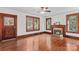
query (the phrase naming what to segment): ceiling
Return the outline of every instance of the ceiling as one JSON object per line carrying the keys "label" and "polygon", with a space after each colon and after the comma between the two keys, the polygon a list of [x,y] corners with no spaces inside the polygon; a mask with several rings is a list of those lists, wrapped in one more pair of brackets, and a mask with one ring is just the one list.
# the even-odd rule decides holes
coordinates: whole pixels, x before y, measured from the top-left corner
{"label": "ceiling", "polygon": [[40,7],[4,7],[6,8],[19,11],[26,14],[28,13],[37,15],[46,16],[51,16],[61,13],[65,11],[78,10],[79,8],[77,7],[48,7],[50,11],[51,9],[51,12],[50,13],[46,13],[42,14],[40,13],[41,9]]}

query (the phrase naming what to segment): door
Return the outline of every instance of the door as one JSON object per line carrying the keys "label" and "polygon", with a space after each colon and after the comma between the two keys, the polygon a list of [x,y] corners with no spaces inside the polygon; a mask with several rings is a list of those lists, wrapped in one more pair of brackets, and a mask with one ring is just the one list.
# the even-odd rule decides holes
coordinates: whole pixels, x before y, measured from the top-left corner
{"label": "door", "polygon": [[16,29],[17,31],[16,26],[16,22],[17,24],[16,19],[17,21],[16,16],[3,16],[3,40],[7,39],[16,38]]}

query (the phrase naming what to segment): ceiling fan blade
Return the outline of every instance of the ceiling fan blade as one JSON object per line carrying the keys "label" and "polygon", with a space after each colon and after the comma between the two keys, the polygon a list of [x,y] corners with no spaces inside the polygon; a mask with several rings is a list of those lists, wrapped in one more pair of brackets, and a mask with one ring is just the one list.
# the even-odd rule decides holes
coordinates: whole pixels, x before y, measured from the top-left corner
{"label": "ceiling fan blade", "polygon": [[41,7],[41,10],[44,10],[44,7]]}
{"label": "ceiling fan blade", "polygon": [[47,7],[41,7],[42,10],[47,10],[49,8]]}
{"label": "ceiling fan blade", "polygon": [[41,7],[41,11],[46,12],[51,12],[51,9],[50,11],[48,7]]}
{"label": "ceiling fan blade", "polygon": [[45,12],[52,12],[50,10],[46,10]]}

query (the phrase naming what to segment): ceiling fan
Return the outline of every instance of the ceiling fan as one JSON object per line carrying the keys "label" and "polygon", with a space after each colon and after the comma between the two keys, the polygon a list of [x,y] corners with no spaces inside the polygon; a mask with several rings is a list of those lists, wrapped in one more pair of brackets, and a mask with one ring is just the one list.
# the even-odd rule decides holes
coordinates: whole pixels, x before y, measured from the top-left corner
{"label": "ceiling fan", "polygon": [[43,13],[47,12],[51,12],[51,10],[47,7],[41,7],[41,12],[45,12]]}

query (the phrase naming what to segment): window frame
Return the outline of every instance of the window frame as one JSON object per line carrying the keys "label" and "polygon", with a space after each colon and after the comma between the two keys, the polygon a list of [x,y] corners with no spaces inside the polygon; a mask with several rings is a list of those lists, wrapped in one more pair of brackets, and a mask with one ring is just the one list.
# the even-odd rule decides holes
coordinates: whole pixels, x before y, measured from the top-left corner
{"label": "window frame", "polygon": [[[26,15],[26,32],[38,31],[40,30],[40,18],[39,17],[27,16]],[[27,24],[28,19],[27,18],[30,17],[32,18],[32,28],[33,26],[32,30],[28,30],[27,26],[28,27],[27,25],[28,23]],[[39,22],[38,26],[38,29],[36,31],[34,28],[34,18],[38,18],[38,24]]]}
{"label": "window frame", "polygon": [[[72,13],[74,14],[70,14],[66,15],[66,32],[69,33],[74,33],[78,34],[79,32],[79,13]],[[69,24],[68,25],[69,19],[67,19],[71,16],[77,16],[78,21],[77,19],[78,22],[78,24],[77,28],[78,26],[78,31],[76,32],[71,32],[68,30]]]}
{"label": "window frame", "polygon": [[46,30],[52,30],[50,29],[52,28],[48,29],[47,26],[47,21],[50,19],[50,24],[51,22],[51,18],[47,18],[46,19]]}

